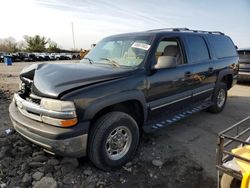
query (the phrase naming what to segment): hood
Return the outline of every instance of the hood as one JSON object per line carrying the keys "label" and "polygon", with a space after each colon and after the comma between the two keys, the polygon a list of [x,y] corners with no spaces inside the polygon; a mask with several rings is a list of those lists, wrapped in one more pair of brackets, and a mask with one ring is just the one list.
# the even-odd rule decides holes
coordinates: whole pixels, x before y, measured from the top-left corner
{"label": "hood", "polygon": [[113,68],[110,66],[104,66],[91,64],[79,63],[72,63],[70,64],[41,64],[34,66],[26,68],[27,71],[23,70],[20,76],[22,80],[27,76],[30,80],[33,75],[33,84],[32,89],[33,93],[39,96],[46,97],[54,98],[58,98],[60,94],[72,89],[86,86],[106,81],[120,78],[126,76],[130,75],[132,69]]}

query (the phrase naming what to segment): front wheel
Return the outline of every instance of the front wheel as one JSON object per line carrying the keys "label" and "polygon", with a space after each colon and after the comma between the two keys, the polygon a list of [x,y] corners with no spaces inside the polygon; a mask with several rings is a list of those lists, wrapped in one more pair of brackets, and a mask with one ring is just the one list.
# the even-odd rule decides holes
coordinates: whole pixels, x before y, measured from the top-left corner
{"label": "front wheel", "polygon": [[111,112],[99,118],[92,128],[90,132],[88,147],[88,155],[90,159],[94,164],[94,165],[103,170],[107,171],[116,169],[121,167],[131,159],[135,153],[139,142],[139,129],[135,120],[129,115],[125,113],[121,112]]}
{"label": "front wheel", "polygon": [[212,105],[214,106],[212,106],[207,110],[213,113],[217,113],[221,112],[224,108],[227,100],[227,85],[225,83],[221,82],[222,83],[218,83],[214,91],[214,93],[212,97],[212,100],[214,104]]}

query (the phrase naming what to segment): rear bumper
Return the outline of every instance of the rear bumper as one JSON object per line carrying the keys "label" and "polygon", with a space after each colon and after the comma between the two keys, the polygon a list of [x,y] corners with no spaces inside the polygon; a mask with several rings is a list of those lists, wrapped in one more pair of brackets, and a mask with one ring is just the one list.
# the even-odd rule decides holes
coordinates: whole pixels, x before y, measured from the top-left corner
{"label": "rear bumper", "polygon": [[73,157],[80,157],[86,155],[87,143],[89,124],[89,122],[79,123],[75,126],[70,128],[63,128],[52,126],[39,122],[30,119],[22,115],[12,101],[9,108],[10,117],[12,121],[14,127],[17,132],[30,141],[42,147],[49,152],[58,155]]}
{"label": "rear bumper", "polygon": [[240,71],[238,75],[238,80],[244,80],[248,81],[249,80],[250,82],[250,72],[242,72]]}

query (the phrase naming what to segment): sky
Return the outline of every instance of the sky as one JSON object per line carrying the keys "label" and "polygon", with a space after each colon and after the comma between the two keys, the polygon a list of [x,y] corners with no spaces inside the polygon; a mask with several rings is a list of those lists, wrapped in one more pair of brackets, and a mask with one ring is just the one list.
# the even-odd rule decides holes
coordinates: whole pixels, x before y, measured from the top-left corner
{"label": "sky", "polygon": [[250,0],[211,0],[207,1],[197,0],[159,0],[155,1],[151,0],[0,0],[1,9],[0,14],[0,38],[13,37],[18,41],[23,39],[24,35],[33,36],[37,34],[47,37],[58,43],[59,46],[66,49],[73,49],[72,24],[73,24],[75,39],[75,46],[79,49],[88,49],[92,43],[96,43],[104,37],[115,34],[121,33],[141,31],[160,28],[179,27],[181,28],[186,27],[190,29],[206,30],[213,31],[217,30],[223,32],[231,37],[234,42],[239,48],[250,47]]}

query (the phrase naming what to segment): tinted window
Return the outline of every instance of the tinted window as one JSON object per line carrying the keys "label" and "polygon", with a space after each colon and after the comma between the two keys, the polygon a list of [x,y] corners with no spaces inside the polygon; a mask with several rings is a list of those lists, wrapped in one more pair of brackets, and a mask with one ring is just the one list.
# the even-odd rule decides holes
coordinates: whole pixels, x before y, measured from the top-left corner
{"label": "tinted window", "polygon": [[189,50],[189,54],[191,62],[193,63],[197,63],[205,60],[209,60],[209,54],[206,43],[205,42],[203,38],[199,36],[187,36],[187,41]]}
{"label": "tinted window", "polygon": [[228,57],[236,56],[237,55],[235,47],[233,43],[229,37],[220,35],[208,35],[209,41],[210,42],[212,46],[215,51],[215,54],[217,58],[221,58]]}

